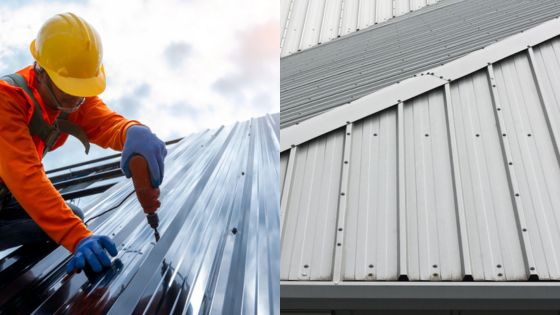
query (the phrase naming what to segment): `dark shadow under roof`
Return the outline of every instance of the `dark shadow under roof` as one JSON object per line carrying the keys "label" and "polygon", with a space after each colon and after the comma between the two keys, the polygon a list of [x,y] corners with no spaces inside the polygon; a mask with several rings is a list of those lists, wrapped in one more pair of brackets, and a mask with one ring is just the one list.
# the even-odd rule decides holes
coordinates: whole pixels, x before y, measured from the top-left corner
{"label": "dark shadow under roof", "polygon": [[348,103],[382,88],[413,76],[420,72],[451,61],[514,34],[521,32],[560,15],[560,1],[554,0],[466,0],[460,1],[446,0],[437,4],[372,27],[317,47],[281,59],[281,128],[289,126],[341,105]]}

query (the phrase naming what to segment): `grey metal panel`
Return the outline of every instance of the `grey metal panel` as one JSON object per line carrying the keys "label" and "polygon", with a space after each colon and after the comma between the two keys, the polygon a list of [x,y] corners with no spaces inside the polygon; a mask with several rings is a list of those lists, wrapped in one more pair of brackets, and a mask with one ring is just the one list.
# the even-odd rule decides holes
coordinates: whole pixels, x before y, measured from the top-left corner
{"label": "grey metal panel", "polygon": [[350,177],[348,193],[348,206],[346,213],[344,256],[344,280],[397,280],[397,234],[397,214],[395,210],[397,206],[397,146],[396,113],[395,109],[391,109],[354,124],[353,138],[349,164],[350,168]]}
{"label": "grey metal panel", "polygon": [[524,269],[520,243],[506,172],[507,166],[503,163],[498,131],[496,125],[488,81],[485,71],[474,74],[452,83],[450,90],[458,153],[458,161],[457,170],[460,174],[462,190],[458,192],[463,197],[466,217],[467,238],[469,242],[470,255],[474,280],[526,280],[526,275]]}
{"label": "grey metal panel", "polygon": [[10,314],[35,312],[39,314],[67,313],[110,314],[154,313],[217,314],[279,314],[279,304],[279,154],[278,123],[273,117],[265,116],[214,130],[210,130],[187,137],[171,149],[166,160],[166,177],[160,189],[162,206],[159,210],[161,240],[155,243],[152,228],[146,223],[144,213],[135,197],[126,198],[133,192],[132,182],[124,178],[86,208],[86,219],[102,213],[112,207],[118,206],[88,224],[93,233],[112,236],[120,249],[110,269],[96,276],[80,274],[65,275],[64,266],[69,253],[60,246],[37,262],[32,255],[16,260],[22,250],[17,250],[0,261],[1,292],[0,313]]}
{"label": "grey metal panel", "polygon": [[[536,265],[535,267],[541,279],[560,279],[560,217],[560,169],[546,121],[545,115],[540,104],[537,88],[533,79],[527,53],[514,56],[494,66],[498,96],[502,106],[501,110],[507,130],[504,140],[508,142],[511,149],[512,167],[517,175],[519,191],[515,191],[515,197],[523,206],[527,225],[521,228],[526,228]],[[557,64],[559,59],[553,58],[550,64]]]}
{"label": "grey metal panel", "polygon": [[341,170],[344,140],[344,130],[333,132],[317,140],[298,147],[296,152],[293,180],[290,196],[287,200],[288,210],[285,215],[282,233],[281,256],[281,279],[292,280],[330,280],[332,275],[337,213],[340,190]]}
{"label": "grey metal panel", "polygon": [[[427,5],[434,4],[439,0],[321,0],[281,0],[280,5],[281,19],[280,24],[285,27],[289,24],[290,31],[282,35],[281,56],[286,56],[298,51],[306,49],[339,37],[387,20],[421,8]],[[307,14],[307,18],[302,17]],[[302,23],[303,19],[307,22]]]}
{"label": "grey metal panel", "polygon": [[442,1],[435,5],[395,19],[401,19],[398,23],[391,20],[343,38],[282,59],[281,64],[281,128],[289,126],[337,106],[350,102],[381,88],[410,77],[419,72],[460,57],[468,53],[486,46],[515,33],[525,30],[559,15],[560,11],[560,2],[549,0],[534,1],[510,0],[485,1],[479,0],[466,0],[462,1]]}
{"label": "grey metal panel", "polygon": [[404,149],[405,161],[404,169],[405,185],[405,213],[407,220],[406,228],[407,232],[408,278],[412,280],[459,280],[463,277],[460,273],[459,247],[454,202],[450,160],[446,124],[443,91],[439,89],[418,97],[409,102],[404,102],[404,137],[405,145]]}

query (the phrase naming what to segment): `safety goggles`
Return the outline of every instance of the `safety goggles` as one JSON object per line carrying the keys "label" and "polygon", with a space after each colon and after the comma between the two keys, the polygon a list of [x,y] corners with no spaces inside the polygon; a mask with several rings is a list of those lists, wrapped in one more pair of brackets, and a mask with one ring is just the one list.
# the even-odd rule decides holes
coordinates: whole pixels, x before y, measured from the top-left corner
{"label": "safety goggles", "polygon": [[62,100],[57,97],[54,89],[53,84],[49,76],[45,73],[47,84],[47,89],[49,93],[51,98],[55,103],[56,108],[63,112],[70,113],[75,112],[85,101],[85,97],[81,97],[73,96],[67,94],[57,89],[58,92],[63,95]]}

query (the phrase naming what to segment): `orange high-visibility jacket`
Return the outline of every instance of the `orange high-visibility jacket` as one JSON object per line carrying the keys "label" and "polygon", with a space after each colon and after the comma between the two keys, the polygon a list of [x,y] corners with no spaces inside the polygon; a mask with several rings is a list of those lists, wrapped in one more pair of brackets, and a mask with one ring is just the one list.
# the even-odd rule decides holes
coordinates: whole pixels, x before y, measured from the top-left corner
{"label": "orange high-visibility jacket", "polygon": [[[21,88],[12,86],[0,80],[0,182],[4,183],[18,202],[35,222],[44,230],[49,237],[73,253],[77,243],[84,238],[92,234],[77,216],[76,217],[46,175],[41,161],[44,144],[38,136],[31,136],[28,126],[34,107],[32,101]],[[86,133],[90,142],[105,148],[109,147],[115,150],[122,151],[126,135],[126,130],[129,126],[140,123],[134,120],[129,120],[109,109],[99,97],[88,97],[84,103],[76,112],[69,114],[67,119],[79,125]],[[31,65],[17,72],[26,79],[42,110],[43,118],[51,125],[58,116],[59,111],[54,111],[45,105],[38,92],[35,82],[35,74]],[[69,136],[65,134],[52,147],[51,151],[61,146]]]}

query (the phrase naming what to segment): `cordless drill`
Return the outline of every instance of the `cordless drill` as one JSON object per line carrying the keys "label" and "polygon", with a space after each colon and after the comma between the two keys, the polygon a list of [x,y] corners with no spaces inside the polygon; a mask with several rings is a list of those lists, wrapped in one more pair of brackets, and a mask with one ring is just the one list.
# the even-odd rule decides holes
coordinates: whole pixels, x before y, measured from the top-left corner
{"label": "cordless drill", "polygon": [[140,155],[134,155],[129,161],[129,167],[137,197],[145,213],[149,225],[153,228],[156,241],[159,241],[160,237],[158,230],[159,220],[156,210],[160,207],[161,203],[158,199],[160,194],[159,188],[154,188],[152,185],[150,173],[146,160]]}

